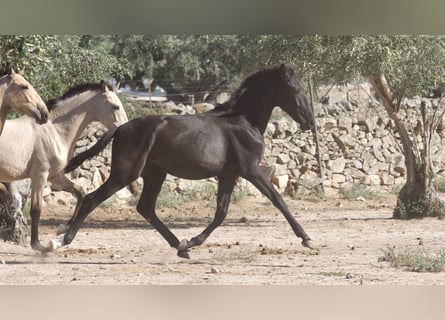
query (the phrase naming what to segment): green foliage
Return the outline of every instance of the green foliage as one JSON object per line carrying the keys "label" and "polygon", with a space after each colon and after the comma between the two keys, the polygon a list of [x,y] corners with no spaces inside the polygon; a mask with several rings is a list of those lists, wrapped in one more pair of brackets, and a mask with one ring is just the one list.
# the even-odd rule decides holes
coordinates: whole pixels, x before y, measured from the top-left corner
{"label": "green foliage", "polygon": [[103,79],[108,81],[112,77],[121,78],[128,75],[128,62],[107,52],[105,46],[81,47],[81,36],[60,36],[18,35],[16,36],[0,36],[0,59],[3,64],[8,62],[19,68],[25,67],[25,75],[31,83],[45,100],[59,96],[71,86],[82,83],[98,82]]}
{"label": "green foliage", "polygon": [[99,204],[99,207],[102,208],[107,209],[105,208],[110,208],[116,205],[117,199],[115,196],[113,196],[111,197]]}
{"label": "green foliage", "polygon": [[445,64],[445,49],[443,36],[427,36],[411,35],[409,36],[370,36],[358,38],[356,42],[356,47],[361,56],[361,60],[359,64],[361,74],[366,76],[381,72],[385,74],[387,78],[392,90],[396,97],[410,96],[424,94],[430,89],[435,87],[442,82],[443,68]]}
{"label": "green foliage", "polygon": [[445,271],[445,250],[435,255],[433,255],[421,250],[410,250],[406,249],[401,252],[396,252],[396,249],[393,247],[389,247],[383,251],[383,256],[379,258],[379,261],[389,262],[393,267],[398,268],[403,268],[409,271],[416,272],[441,272]]}
{"label": "green foliage", "polygon": [[169,190],[167,186],[163,186],[159,195],[156,202],[156,208],[174,208],[179,206],[189,201],[188,197],[186,195],[177,193]]}
{"label": "green foliage", "polygon": [[112,77],[121,78],[128,75],[128,62],[123,59],[119,59],[107,52],[100,46],[93,48],[86,48],[79,46],[81,38],[75,36],[71,37],[66,37],[58,36],[58,44],[52,51],[52,64],[48,74],[42,73],[36,79],[37,83],[44,83],[44,86],[38,86],[39,91],[45,98],[55,97],[61,94],[70,87],[77,84],[99,82],[103,80],[109,81]]}
{"label": "green foliage", "polygon": [[182,205],[190,201],[208,201],[215,200],[216,190],[216,185],[212,183],[204,182],[198,184],[194,187],[188,189],[188,190],[179,192],[176,190],[171,190],[169,184],[163,184],[161,191],[157,199],[156,204],[156,208],[164,208],[162,207],[173,208]]}
{"label": "green foliage", "polygon": [[396,207],[393,213],[393,218],[400,219],[408,219],[428,217],[437,217],[441,219],[445,218],[445,203],[441,199],[437,198],[431,199],[422,197],[416,200],[405,201],[399,198]]}
{"label": "green foliage", "polygon": [[157,83],[170,89],[170,92],[193,93],[197,96],[216,90],[229,90],[235,86],[240,78],[253,71],[268,65],[286,62],[293,64],[304,78],[311,75],[317,83],[330,83],[353,82],[381,72],[385,74],[396,96],[420,94],[442,83],[442,73],[445,55],[444,36],[394,35],[339,36],[317,35],[114,35],[51,36],[43,35],[10,35],[0,37],[0,59],[3,64],[8,61],[19,67],[26,66],[29,79],[43,92],[42,96],[47,99],[59,95],[69,86],[82,82],[128,78],[141,79],[145,77],[154,78]]}
{"label": "green foliage", "polygon": [[443,177],[438,177],[434,179],[433,183],[436,190],[440,192],[445,192],[445,178]]}
{"label": "green foliage", "polygon": [[354,61],[352,58],[354,51],[350,50],[353,39],[353,36],[335,36],[305,35],[272,35],[249,39],[249,50],[245,53],[246,59],[250,61],[251,69],[256,69],[264,64],[270,65],[279,64],[285,62],[293,64],[299,72],[302,78],[307,78],[310,74],[317,83],[340,83],[349,80],[355,80],[358,76],[357,70],[353,68]]}
{"label": "green foliage", "polygon": [[194,94],[197,100],[202,99],[204,95],[217,89],[227,89],[228,82],[241,72],[240,56],[241,48],[239,36],[231,35],[128,35],[123,36],[118,35],[110,37],[113,43],[111,51],[117,56],[132,62],[132,75],[136,80],[145,77],[154,79],[155,83],[167,89],[170,94]]}
{"label": "green foliage", "polygon": [[358,199],[356,198],[362,197],[365,199],[373,199],[381,197],[381,195],[379,192],[372,189],[361,184],[354,184],[353,186],[349,188],[345,188],[341,189],[341,194],[344,199],[353,200]]}
{"label": "green foliage", "polygon": [[445,65],[445,49],[443,36],[400,35],[338,36],[319,35],[303,36],[285,35],[287,36],[263,36],[258,40],[252,39],[251,49],[246,54],[249,60],[257,66],[264,64],[274,64],[286,61],[293,63],[304,77],[312,75],[316,83],[329,83],[354,82],[379,73],[384,73],[396,97],[410,96],[424,93],[442,83],[443,69]]}
{"label": "green foliage", "polygon": [[238,183],[236,184],[231,196],[231,200],[233,203],[237,203],[241,201],[246,198],[249,194],[249,189],[247,184],[245,183]]}
{"label": "green foliage", "polygon": [[121,100],[123,105],[124,105],[127,116],[129,120],[136,118],[143,117],[147,115],[148,113],[148,109],[147,102],[143,101],[136,100],[130,99],[123,95],[119,95],[120,100]]}
{"label": "green foliage", "polygon": [[51,62],[50,53],[54,45],[55,41],[55,36],[35,35],[2,35],[0,38],[0,61],[2,65],[9,63],[15,67],[19,67],[21,68],[26,67],[27,73],[32,77],[39,67],[49,67]]}
{"label": "green foliage", "polygon": [[304,185],[300,180],[300,184],[296,186],[298,187],[297,188],[289,189],[289,187],[286,191],[287,195],[299,200],[303,200],[308,201],[313,203],[317,203],[321,201],[326,200],[326,197],[321,188],[321,185],[318,185],[311,187]]}

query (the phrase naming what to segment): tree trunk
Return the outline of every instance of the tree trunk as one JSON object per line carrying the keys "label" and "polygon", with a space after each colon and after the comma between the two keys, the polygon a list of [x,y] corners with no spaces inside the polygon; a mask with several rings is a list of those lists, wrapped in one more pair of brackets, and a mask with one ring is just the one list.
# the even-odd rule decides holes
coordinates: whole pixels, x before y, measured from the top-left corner
{"label": "tree trunk", "polygon": [[415,218],[419,218],[427,216],[437,216],[441,218],[445,216],[445,204],[439,198],[435,190],[433,183],[434,172],[430,152],[431,140],[434,127],[429,118],[425,103],[421,106],[423,125],[423,148],[422,153],[415,153],[413,143],[401,117],[399,112],[400,100],[396,101],[390,90],[389,86],[383,73],[375,76],[370,76],[369,79],[380,98],[390,118],[394,121],[396,129],[399,134],[405,159],[406,170],[406,183],[399,193],[396,207],[393,213],[393,217],[402,219]]}
{"label": "tree trunk", "polygon": [[318,165],[320,180],[321,178],[321,191],[324,197],[325,194],[323,169],[321,157],[320,150],[319,136],[317,127],[315,114],[314,103],[314,97],[312,79],[312,74],[309,79],[309,84],[310,102],[313,115],[314,128],[313,129],[315,145],[316,145],[316,156]]}
{"label": "tree trunk", "polygon": [[6,241],[10,241],[22,245],[28,245],[28,228],[27,221],[23,213],[23,208],[27,200],[30,187],[29,180],[14,182],[8,185],[8,189],[11,195],[11,219],[6,219],[7,214],[3,205],[1,205],[0,210],[1,212],[0,217],[5,217],[4,219],[0,218],[0,225],[5,226],[0,233],[2,238]]}

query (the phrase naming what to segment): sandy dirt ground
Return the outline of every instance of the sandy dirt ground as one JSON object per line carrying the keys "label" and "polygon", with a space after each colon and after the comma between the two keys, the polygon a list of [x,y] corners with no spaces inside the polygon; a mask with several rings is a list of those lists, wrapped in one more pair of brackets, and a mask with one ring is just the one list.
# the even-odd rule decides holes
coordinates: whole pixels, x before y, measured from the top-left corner
{"label": "sandy dirt ground", "polygon": [[[391,267],[388,262],[378,261],[387,248],[420,250],[433,254],[443,251],[445,242],[445,221],[434,218],[406,221],[395,220],[391,218],[395,197],[389,196],[384,199],[363,201],[331,200],[316,202],[286,199],[289,207],[300,223],[315,242],[317,249],[313,250],[302,247],[281,213],[263,197],[250,197],[231,205],[227,219],[207,240],[202,246],[193,248],[190,252],[191,260],[177,257],[176,250],[169,247],[167,243],[132,207],[118,208],[97,208],[89,217],[71,244],[47,256],[36,253],[28,246],[24,247],[0,241],[0,284],[62,284],[66,285],[87,284],[124,284],[128,285],[151,284],[163,285],[172,284],[225,284],[332,285],[445,284],[444,272],[436,273],[418,273]],[[193,237],[203,230],[213,216],[214,207],[205,202],[192,202],[177,208],[157,210],[160,217],[180,239]],[[68,219],[73,208],[58,206],[46,206],[42,214],[41,229],[41,239],[44,244],[55,235],[56,226]]]}

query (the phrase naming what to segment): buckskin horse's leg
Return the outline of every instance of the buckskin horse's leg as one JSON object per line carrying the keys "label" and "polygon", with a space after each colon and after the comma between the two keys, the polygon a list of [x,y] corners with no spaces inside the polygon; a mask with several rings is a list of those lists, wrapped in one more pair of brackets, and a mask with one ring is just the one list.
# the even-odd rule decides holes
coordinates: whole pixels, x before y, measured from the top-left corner
{"label": "buckskin horse's leg", "polygon": [[143,178],[143,189],[137,207],[137,211],[161,234],[171,247],[178,249],[178,256],[185,258],[190,258],[188,254],[187,250],[179,250],[180,241],[157,216],[155,210],[156,200],[161,190],[162,184],[167,174],[153,168],[147,167],[142,176]]}
{"label": "buckskin horse's leg", "polygon": [[253,166],[249,168],[247,173],[242,176],[249,181],[257,188],[268,198],[272,201],[272,202],[283,214],[297,236],[303,239],[302,244],[304,246],[313,249],[312,241],[301,226],[292,215],[288,209],[283,199],[266,178],[258,166]]}
{"label": "buckskin horse's leg", "polygon": [[46,248],[40,243],[39,238],[39,226],[40,218],[42,203],[43,189],[47,180],[48,172],[43,172],[34,176],[31,180],[31,207],[30,211],[31,221],[31,245],[32,249],[42,252],[46,252]]}
{"label": "buckskin horse's leg", "polygon": [[236,182],[237,176],[227,176],[222,177],[218,177],[217,207],[213,221],[210,224],[203,232],[186,243],[182,243],[184,250],[191,248],[191,247],[201,245],[206,239],[224,220],[227,214],[228,209],[232,192],[234,188]]}

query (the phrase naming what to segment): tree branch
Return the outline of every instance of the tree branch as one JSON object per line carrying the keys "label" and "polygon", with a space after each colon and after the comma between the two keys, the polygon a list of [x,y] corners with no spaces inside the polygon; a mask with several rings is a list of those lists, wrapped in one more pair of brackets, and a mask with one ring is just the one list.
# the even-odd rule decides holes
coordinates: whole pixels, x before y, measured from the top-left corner
{"label": "tree branch", "polygon": [[385,75],[382,72],[377,75],[369,76],[369,80],[378,94],[389,117],[394,121],[396,128],[399,133],[403,148],[403,152],[405,157],[405,163],[407,170],[407,185],[411,187],[415,185],[417,173],[416,164],[416,158],[413,149],[413,145],[408,132],[398,112],[396,112],[396,107],[394,104],[394,97],[387,82]]}

